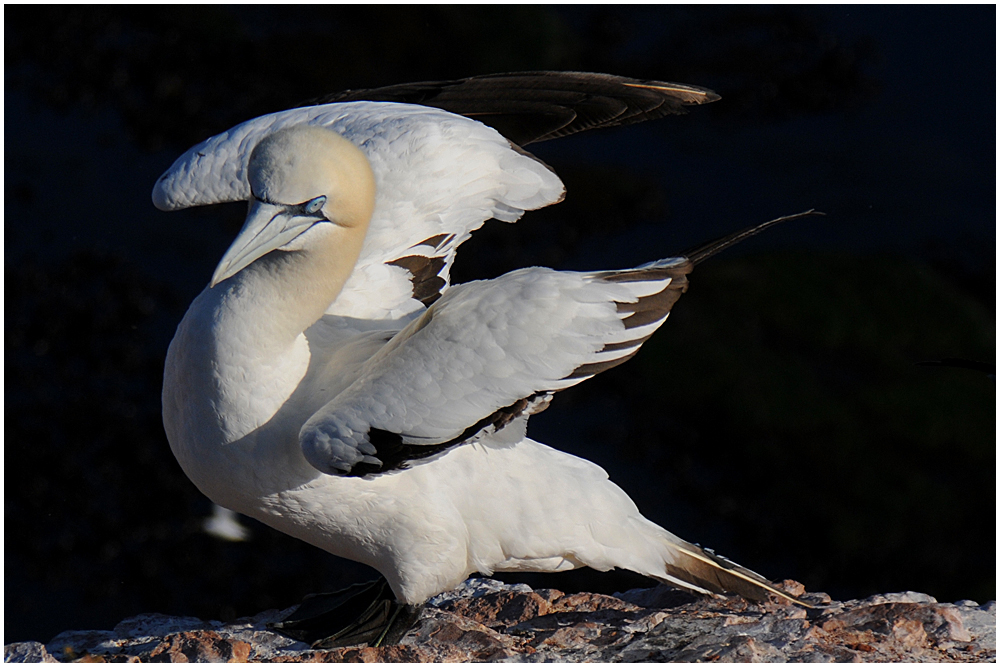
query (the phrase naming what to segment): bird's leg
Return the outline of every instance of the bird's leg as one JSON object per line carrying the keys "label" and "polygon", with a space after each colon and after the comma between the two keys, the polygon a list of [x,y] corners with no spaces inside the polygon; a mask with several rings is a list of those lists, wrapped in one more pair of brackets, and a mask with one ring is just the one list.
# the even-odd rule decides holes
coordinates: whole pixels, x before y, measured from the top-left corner
{"label": "bird's leg", "polygon": [[398,603],[384,578],[375,581],[353,585],[340,591],[307,596],[296,611],[283,621],[271,624],[272,628],[291,637],[309,643],[314,648],[330,648],[362,644],[373,646],[391,645],[399,642],[419,617],[422,607]]}
{"label": "bird's leg", "polygon": [[393,607],[389,620],[380,637],[373,643],[369,643],[372,647],[397,645],[406,633],[413,627],[419,618],[424,605],[416,605],[400,604],[393,599],[392,603]]}

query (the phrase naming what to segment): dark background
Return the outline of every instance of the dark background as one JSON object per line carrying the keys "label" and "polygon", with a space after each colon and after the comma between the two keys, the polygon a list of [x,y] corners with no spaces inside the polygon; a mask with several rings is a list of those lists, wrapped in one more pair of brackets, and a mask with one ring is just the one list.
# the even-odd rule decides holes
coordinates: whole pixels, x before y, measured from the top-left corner
{"label": "dark background", "polygon": [[[460,282],[538,263],[564,269],[620,268],[670,255],[734,229],[812,207],[829,215],[789,224],[699,267],[669,322],[633,361],[559,395],[552,409],[532,420],[533,437],[601,463],[651,519],[774,579],[793,578],[840,598],[911,589],[947,600],[995,598],[995,384],[984,373],[914,365],[918,361],[958,357],[993,363],[995,352],[995,7],[569,7],[49,8],[14,6],[5,8],[5,641],[46,640],[64,629],[109,628],[129,614],[156,612],[226,619],[296,603],[303,595],[369,577],[369,572],[252,522],[249,542],[224,543],[201,531],[210,505],[183,476],[166,443],[158,413],[163,356],[174,328],[241,224],[244,206],[228,205],[168,214],[151,207],[152,182],[187,147],[244,120],[338,90],[494,72],[539,69],[589,70],[708,86],[723,100],[679,117],[531,146],[565,178],[567,201],[509,226],[493,223],[464,246],[453,275]],[[641,576],[580,571],[525,581],[570,590],[613,591],[648,584]]]}

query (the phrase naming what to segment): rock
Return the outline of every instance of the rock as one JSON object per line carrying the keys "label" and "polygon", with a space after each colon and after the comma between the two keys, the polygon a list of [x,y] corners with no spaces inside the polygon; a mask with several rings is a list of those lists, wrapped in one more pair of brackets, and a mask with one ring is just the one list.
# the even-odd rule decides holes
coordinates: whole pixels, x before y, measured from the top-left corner
{"label": "rock", "polygon": [[372,648],[358,646],[319,651],[268,629],[267,624],[284,618],[295,609],[273,610],[225,624],[193,618],[145,614],[122,621],[113,631],[77,631],[61,633],[46,645],[28,641],[5,646],[6,662],[530,662],[596,661],[601,662],[888,662],[994,662],[996,657],[996,604],[967,601],[944,605],[928,595],[910,592],[872,596],[864,600],[834,602],[822,593],[806,593],[800,583],[785,580],[780,586],[818,607],[809,609],[774,601],[757,605],[738,597],[700,597],[663,586],[608,596],[588,593],[566,594],[554,589],[533,590],[523,584],[507,585],[488,579],[471,579],[457,589],[432,598],[413,629],[395,646]]}
{"label": "rock", "polygon": [[39,642],[30,641],[9,644],[5,646],[5,655],[4,662],[23,663],[53,663],[58,662],[47,650],[45,646]]}
{"label": "rock", "polygon": [[214,631],[192,631],[169,635],[149,653],[148,662],[247,662],[252,647],[246,642],[224,638]]}
{"label": "rock", "polygon": [[59,634],[46,644],[46,648],[49,653],[61,660],[72,660],[89,652],[104,653],[104,647],[117,646],[118,638],[124,636],[112,631],[68,631]]}
{"label": "rock", "polygon": [[[488,594],[506,591],[528,593],[533,591],[527,584],[517,584],[509,585],[495,580],[484,578],[470,578],[454,589],[442,593],[430,599],[427,604],[434,607],[440,607],[453,600],[481,597]],[[558,590],[554,592],[563,595]],[[542,589],[548,591],[553,589]],[[541,594],[541,590],[537,593]]]}
{"label": "rock", "polygon": [[551,613],[552,605],[544,598],[533,592],[526,593],[510,591],[501,591],[472,598],[460,598],[446,602],[440,608],[481,623],[507,627],[535,617]]}
{"label": "rock", "polygon": [[137,638],[191,630],[203,629],[212,625],[194,617],[172,617],[154,613],[147,613],[126,619],[116,625],[113,634],[126,638]]}

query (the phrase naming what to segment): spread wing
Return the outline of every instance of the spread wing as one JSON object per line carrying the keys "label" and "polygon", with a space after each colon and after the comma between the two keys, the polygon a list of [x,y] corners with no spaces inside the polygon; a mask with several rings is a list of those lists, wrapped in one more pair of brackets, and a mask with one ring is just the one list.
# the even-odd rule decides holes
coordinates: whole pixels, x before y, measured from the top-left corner
{"label": "spread wing", "polygon": [[432,108],[393,103],[349,102],[288,110],[248,121],[189,150],[158,180],[152,196],[156,207],[166,210],[231,201],[249,200],[251,195],[246,175],[250,154],[260,139],[279,129],[300,124],[313,124],[331,128],[361,148],[367,155],[376,179],[376,205],[361,255],[339,298],[330,308],[329,314],[367,320],[396,319],[424,308],[444,290],[457,247],[489,218],[514,223],[523,213],[561,200],[564,185],[545,165],[524,152],[513,150],[509,142],[493,129],[472,120]]}
{"label": "spread wing", "polygon": [[[420,83],[341,93],[322,101],[330,102],[271,114],[243,123],[190,149],[157,181],[153,194],[154,205],[163,210],[250,199],[246,170],[252,150],[265,135],[293,124],[315,124],[332,128],[362,148],[368,156],[378,183],[376,207],[362,253],[340,296],[328,311],[331,315],[363,320],[400,320],[421,311],[444,293],[458,246],[489,218],[514,223],[524,212],[554,203],[563,198],[563,183],[542,163],[513,144],[544,140],[593,128],[627,124],[680,112],[683,106],[718,99],[711,91],[690,86],[588,73],[535,72],[481,76],[454,81]],[[476,120],[498,127],[505,137]]]}
{"label": "spread wing", "polygon": [[570,273],[541,268],[522,269],[491,280],[457,285],[405,328],[367,362],[357,380],[305,422],[299,436],[307,460],[323,473],[360,475],[388,471],[462,443],[509,429],[518,432],[512,423],[544,408],[552,394],[626,361],[665,320],[674,303],[686,289],[691,263],[687,258],[672,258],[631,270],[596,273]]}
{"label": "spread wing", "polygon": [[409,103],[438,108],[473,118],[496,129],[513,142],[522,146],[535,142],[566,136],[589,129],[626,125],[684,112],[684,106],[702,104],[718,100],[719,96],[705,88],[651,80],[642,80],[597,73],[538,71],[477,76],[456,80],[401,84],[372,89],[350,90],[313,100],[312,104],[361,100]]}

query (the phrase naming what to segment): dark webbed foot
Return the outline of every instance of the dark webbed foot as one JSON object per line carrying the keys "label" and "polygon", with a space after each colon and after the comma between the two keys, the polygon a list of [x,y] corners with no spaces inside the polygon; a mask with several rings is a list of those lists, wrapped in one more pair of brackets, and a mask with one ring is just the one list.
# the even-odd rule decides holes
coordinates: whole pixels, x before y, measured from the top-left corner
{"label": "dark webbed foot", "polygon": [[293,638],[309,643],[313,648],[329,648],[365,644],[373,647],[398,643],[419,617],[422,606],[398,604],[384,577],[375,581],[353,585],[340,591],[307,596],[296,611],[283,621],[270,625],[274,629]]}

